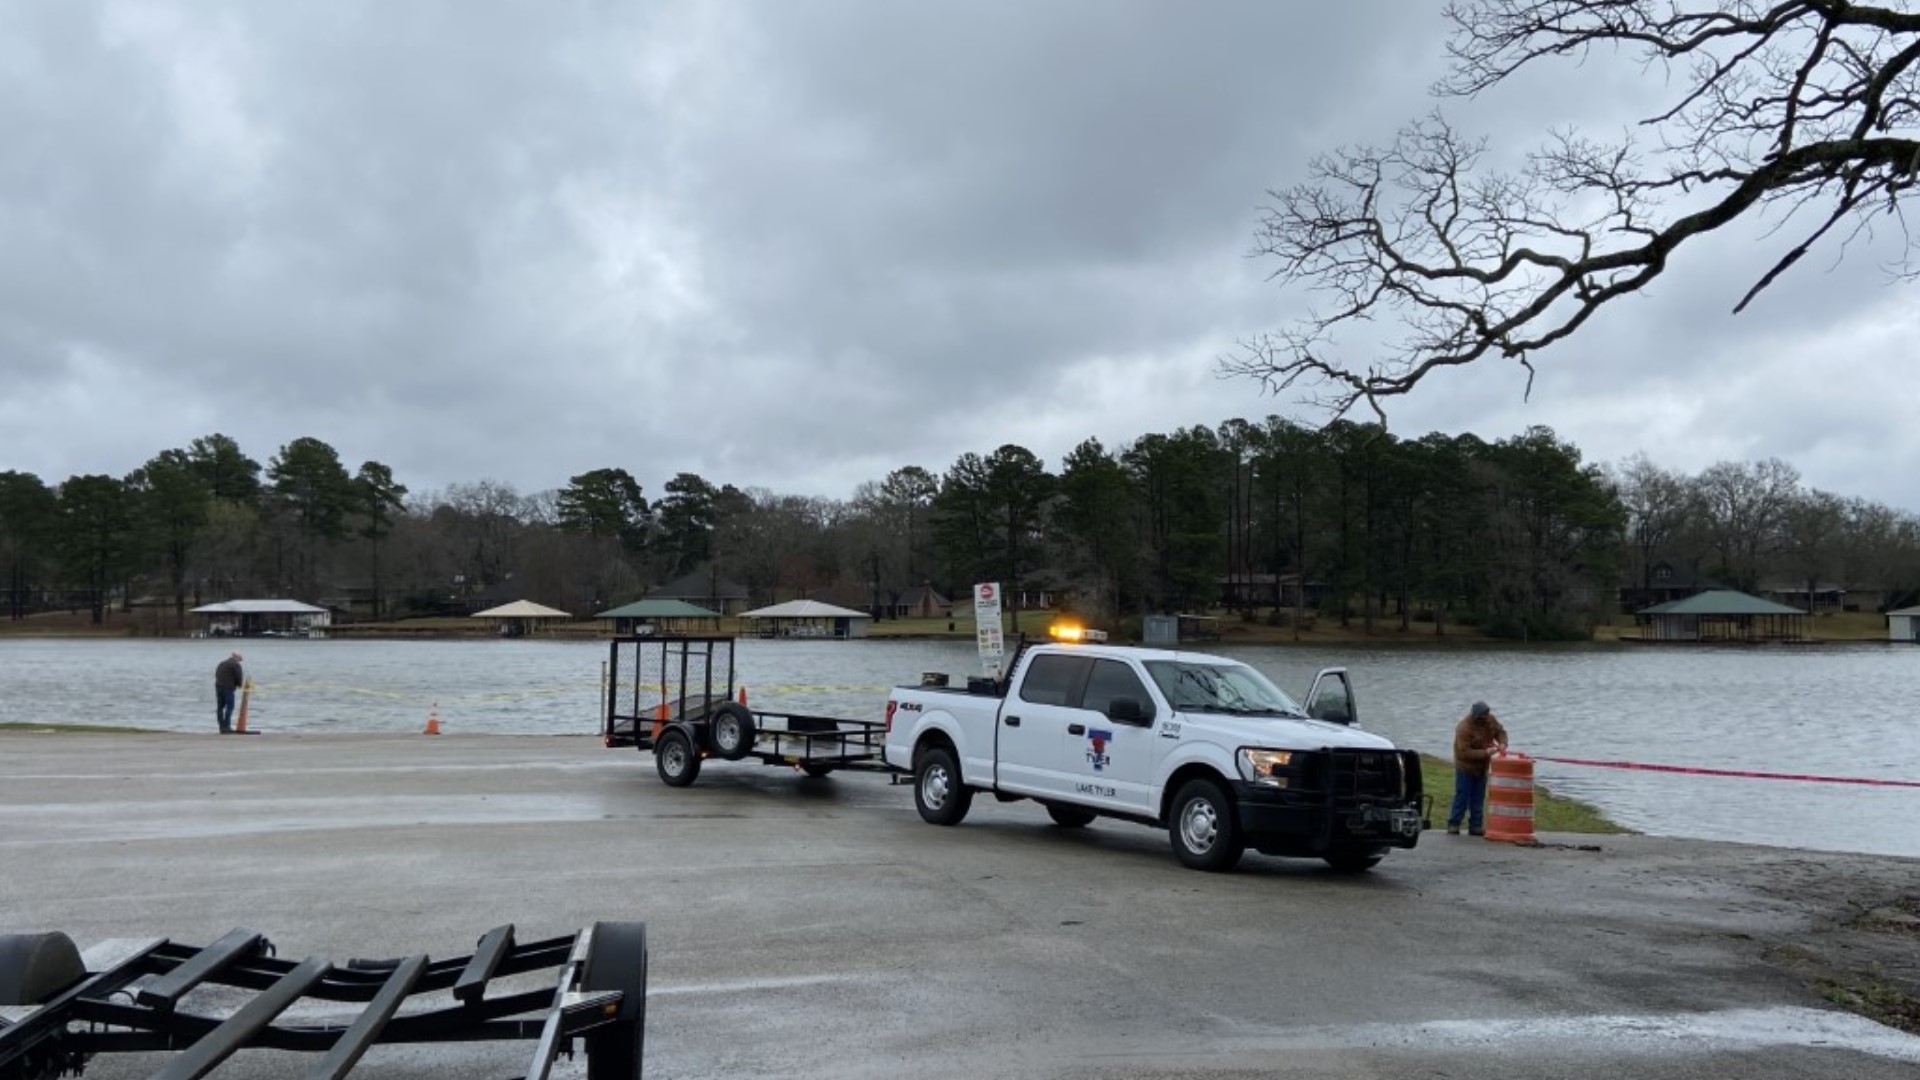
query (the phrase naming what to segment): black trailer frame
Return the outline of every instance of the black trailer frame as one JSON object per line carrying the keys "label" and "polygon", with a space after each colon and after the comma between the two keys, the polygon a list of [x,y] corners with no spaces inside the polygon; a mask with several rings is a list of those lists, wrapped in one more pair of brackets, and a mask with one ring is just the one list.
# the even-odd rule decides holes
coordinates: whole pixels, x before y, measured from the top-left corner
{"label": "black trailer frame", "polygon": [[[310,1080],[336,1080],[349,1074],[372,1045],[536,1039],[523,1080],[546,1080],[558,1056],[574,1052],[576,1039],[584,1042],[590,1080],[639,1080],[643,1058],[647,956],[644,922],[598,922],[575,934],[520,944],[510,923],[487,931],[471,954],[433,961],[424,954],[389,960],[351,960],[337,966],[317,957],[296,962],[278,959],[270,939],[250,929],[235,929],[208,946],[196,947],[161,938],[106,941],[83,961],[64,934],[35,935],[44,948],[28,967],[71,966],[79,980],[35,1003],[17,1020],[0,1016],[0,1080],[46,1080],[82,1072],[91,1057],[108,1053],[177,1051],[153,1076],[154,1080],[197,1080],[244,1048],[322,1053],[307,1074]],[[211,1015],[185,1008],[181,999],[202,985],[259,991],[230,1015]],[[296,1004],[308,999],[366,1004],[351,1021],[307,1024],[275,1021]],[[560,968],[552,987],[488,996],[489,981],[551,967]],[[449,992],[452,998],[436,1005],[421,996]]]}
{"label": "black trailer frame", "polygon": [[[813,777],[848,768],[885,769],[883,754],[886,731],[885,722],[749,709],[737,696],[733,635],[622,635],[610,639],[602,736],[605,746],[655,751],[663,780],[677,787],[693,782],[702,761],[719,755],[733,760],[756,759],[768,765],[792,767]],[[730,736],[744,728],[744,741],[715,742],[715,722],[721,722]],[[680,763],[670,770],[668,760]]]}

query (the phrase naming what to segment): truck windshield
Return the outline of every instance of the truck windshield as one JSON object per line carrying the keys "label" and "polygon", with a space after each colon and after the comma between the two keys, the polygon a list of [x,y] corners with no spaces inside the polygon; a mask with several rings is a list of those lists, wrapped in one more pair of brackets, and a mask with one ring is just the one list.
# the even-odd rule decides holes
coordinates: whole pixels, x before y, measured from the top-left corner
{"label": "truck windshield", "polygon": [[1305,718],[1305,711],[1262,674],[1246,665],[1163,660],[1144,662],[1148,672],[1176,711],[1211,712],[1245,715],[1268,715]]}

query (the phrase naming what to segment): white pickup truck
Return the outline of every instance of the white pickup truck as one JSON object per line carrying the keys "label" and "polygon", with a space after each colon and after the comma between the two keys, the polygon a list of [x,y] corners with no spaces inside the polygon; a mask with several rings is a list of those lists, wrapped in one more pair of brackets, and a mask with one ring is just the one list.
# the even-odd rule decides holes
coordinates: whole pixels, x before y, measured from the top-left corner
{"label": "white pickup truck", "polygon": [[1184,864],[1195,869],[1224,872],[1236,866],[1248,845],[1268,855],[1319,857],[1338,870],[1356,872],[1374,867],[1389,848],[1414,848],[1422,828],[1422,781],[1417,753],[1396,750],[1388,739],[1355,728],[1352,689],[1343,668],[1319,673],[1302,708],[1256,669],[1228,658],[1191,652],[1099,644],[1036,644],[1018,648],[1004,680],[974,678],[966,689],[945,687],[939,675],[892,691],[886,709],[885,763],[912,772],[918,813],[928,823],[953,826],[965,818],[976,790],[1006,801],[1029,797],[1045,806],[1056,824],[1073,829],[1104,816],[1168,829],[1173,849]]}

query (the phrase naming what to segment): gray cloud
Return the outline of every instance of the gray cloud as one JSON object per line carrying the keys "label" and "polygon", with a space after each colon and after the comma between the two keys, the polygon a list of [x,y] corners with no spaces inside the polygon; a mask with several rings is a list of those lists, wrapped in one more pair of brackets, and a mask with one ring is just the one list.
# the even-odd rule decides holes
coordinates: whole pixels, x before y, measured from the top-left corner
{"label": "gray cloud", "polygon": [[[1264,189],[1300,180],[1311,155],[1345,141],[1381,141],[1432,105],[1424,88],[1442,69],[1440,21],[1426,6],[1228,4],[1189,9],[1144,1],[945,5],[818,0],[806,4],[322,5],[68,3],[13,6],[0,24],[0,380],[0,466],[42,473],[126,472],[157,450],[221,429],[262,460],[299,434],[327,438],[350,463],[377,457],[418,490],[487,476],[534,491],[603,464],[628,466],[654,491],[672,473],[836,497],[902,463],[942,469],[960,453],[1019,441],[1052,461],[1089,434],[1115,445],[1149,431],[1301,409],[1212,372],[1235,338],[1282,324],[1299,310],[1245,254]],[[1722,318],[1756,261],[1750,235],[1720,240],[1543,363],[1531,404],[1507,368],[1454,373],[1394,409],[1394,427],[1507,433],[1549,423],[1603,460],[1636,451],[1691,469],[1722,456],[1786,455],[1820,485],[1920,506],[1920,444],[1902,435],[1889,403],[1911,403],[1899,309],[1868,258],[1798,272],[1777,302],[1737,319]],[[1459,107],[1462,120],[1518,151],[1558,121],[1618,128],[1648,88],[1636,73],[1600,64]]]}

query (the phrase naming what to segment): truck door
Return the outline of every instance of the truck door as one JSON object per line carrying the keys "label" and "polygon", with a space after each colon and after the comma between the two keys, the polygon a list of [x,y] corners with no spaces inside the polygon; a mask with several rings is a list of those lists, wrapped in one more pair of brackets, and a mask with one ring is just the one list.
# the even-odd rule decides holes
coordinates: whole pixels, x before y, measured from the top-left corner
{"label": "truck door", "polygon": [[1066,792],[1076,801],[1106,809],[1136,813],[1150,813],[1148,790],[1163,743],[1155,732],[1156,708],[1152,696],[1129,664],[1115,659],[1098,658],[1093,661],[1075,719],[1068,727],[1063,749]]}
{"label": "truck door", "polygon": [[1357,724],[1357,715],[1350,681],[1346,669],[1337,667],[1323,670],[1316,675],[1304,703],[1307,713],[1313,718],[1336,723],[1352,725]]}
{"label": "truck door", "polygon": [[1031,656],[1015,693],[1008,696],[1001,709],[997,746],[997,785],[1006,791],[1034,795],[1060,795],[1064,782],[1060,769],[1061,748],[1069,724],[1082,721],[1077,706],[1092,660],[1083,656],[1045,653]]}

